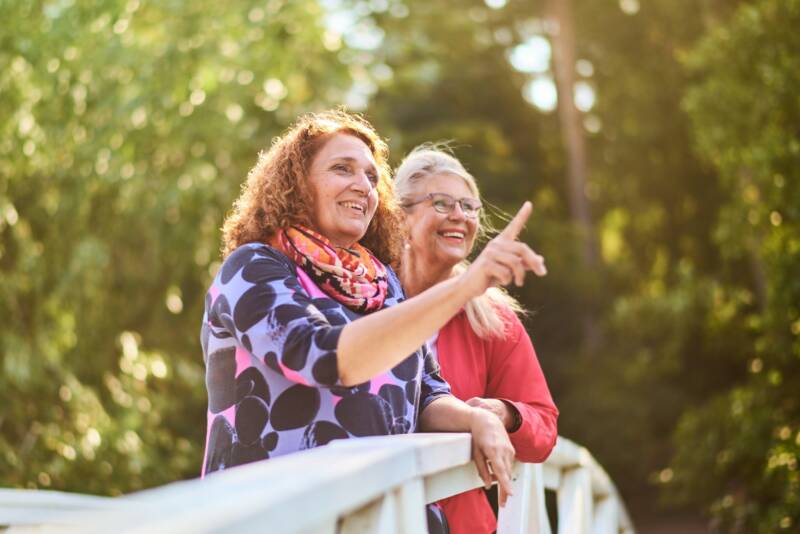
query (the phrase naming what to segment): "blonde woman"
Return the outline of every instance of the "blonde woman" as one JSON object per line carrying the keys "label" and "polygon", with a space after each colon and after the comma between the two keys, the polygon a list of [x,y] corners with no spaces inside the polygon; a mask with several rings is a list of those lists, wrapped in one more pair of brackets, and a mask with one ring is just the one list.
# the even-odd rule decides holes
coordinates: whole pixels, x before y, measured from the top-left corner
{"label": "blonde woman", "polygon": [[[556,442],[558,412],[553,402],[530,339],[517,316],[523,311],[519,303],[501,288],[494,286],[466,302],[462,309],[442,327],[429,344],[438,357],[442,375],[451,385],[452,394],[474,407],[482,408],[496,415],[507,430],[518,459],[529,462],[543,462]],[[395,180],[396,193],[405,211],[408,236],[400,266],[400,278],[407,296],[412,299],[437,284],[461,275],[469,266],[466,260],[482,230],[481,220],[482,206],[475,179],[458,160],[445,150],[433,145],[423,145],[413,150],[397,169]],[[453,534],[491,533],[496,529],[496,520],[484,493],[479,489],[440,501]],[[509,270],[494,281],[499,284],[522,283],[518,273]],[[493,239],[483,251],[490,251],[496,246]]]}

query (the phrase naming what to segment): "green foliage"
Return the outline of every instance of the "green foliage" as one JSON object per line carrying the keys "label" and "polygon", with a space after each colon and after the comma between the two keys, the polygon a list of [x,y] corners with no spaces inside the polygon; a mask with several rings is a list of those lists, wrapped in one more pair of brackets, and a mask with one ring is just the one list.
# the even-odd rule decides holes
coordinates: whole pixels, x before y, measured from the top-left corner
{"label": "green foliage", "polygon": [[[561,433],[587,446],[609,470],[638,515],[652,511],[656,491],[674,505],[710,511],[719,530],[738,532],[790,530],[798,526],[800,391],[800,129],[800,0],[603,2],[574,0],[580,81],[593,89],[597,101],[583,116],[590,155],[588,189],[601,250],[601,265],[590,270],[580,261],[579,235],[569,216],[564,152],[556,113],[536,109],[523,96],[531,79],[552,77],[550,70],[529,73],[516,70],[508,59],[517,45],[552,32],[541,5],[515,0],[501,3],[429,1],[279,1],[193,2],[1,0],[0,60],[0,379],[0,484],[115,494],[198,474],[205,427],[205,393],[197,332],[207,282],[218,266],[219,226],[258,150],[299,113],[344,102],[366,106],[368,116],[391,142],[394,162],[419,142],[452,138],[456,153],[476,176],[498,224],[525,199],[534,200],[535,214],[524,237],[547,256],[550,276],[522,287],[517,296],[534,312],[529,327],[561,412]],[[578,319],[587,309],[593,312],[605,339],[598,353],[587,353]]]}
{"label": "green foliage", "polygon": [[[588,446],[608,469],[627,497],[644,495],[635,501],[638,514],[652,513],[655,490],[672,502],[724,516],[723,501],[743,514],[779,525],[778,512],[752,506],[752,500],[731,501],[725,497],[733,479],[724,474],[710,476],[704,460],[711,449],[697,440],[734,439],[733,435],[698,427],[721,416],[710,408],[747,386],[749,372],[766,362],[760,354],[767,317],[762,311],[767,280],[772,298],[799,299],[783,292],[796,283],[790,273],[797,270],[785,252],[799,233],[786,222],[797,197],[785,198],[777,217],[766,198],[732,181],[702,146],[705,135],[724,136],[709,143],[730,158],[743,157],[749,149],[728,136],[735,121],[743,121],[740,134],[763,135],[763,119],[752,120],[753,101],[763,116],[783,117],[784,130],[774,129],[757,152],[785,151],[797,134],[796,86],[788,81],[795,71],[766,65],[775,49],[796,50],[788,19],[783,30],[771,27],[745,54],[737,51],[744,43],[704,45],[720,64],[740,65],[742,75],[757,66],[788,93],[747,89],[750,77],[730,77],[703,60],[695,47],[711,27],[723,24],[742,1],[703,3],[668,0],[644,3],[626,12],[604,3],[574,1],[579,58],[590,64],[589,74],[580,76],[597,93],[597,102],[585,117],[590,153],[588,194],[598,227],[603,264],[595,273],[582,268],[574,243],[577,237],[568,215],[562,149],[555,115],[536,111],[521,96],[529,76],[510,67],[507,57],[512,48],[534,35],[549,35],[543,12],[523,2],[510,2],[501,9],[490,9],[476,0],[455,11],[445,2],[407,2],[407,17],[381,11],[370,15],[385,32],[385,45],[374,52],[376,64],[393,75],[379,84],[369,112],[392,139],[395,158],[422,140],[453,139],[456,153],[477,176],[485,197],[509,211],[528,197],[537,209],[526,238],[547,255],[551,276],[527,286],[519,296],[535,313],[529,325],[561,412],[561,432]],[[598,354],[584,352],[576,317],[588,307],[602,319],[605,342]],[[748,254],[754,244],[775,247],[786,264],[778,271]],[[738,445],[744,459],[777,454],[768,441],[744,438]],[[756,173],[789,187],[791,167]],[[759,416],[773,411],[755,411],[746,436],[759,436],[766,423]],[[734,226],[748,223],[747,209],[759,209],[760,233]],[[753,472],[731,457],[731,472]],[[720,89],[743,98],[735,103],[720,97]],[[741,177],[740,162],[734,159],[731,175]],[[785,309],[781,332],[788,334]],[[761,394],[769,379],[753,389]],[[775,494],[764,491],[763,504]],[[786,232],[779,244],[775,233]]]}
{"label": "green foliage", "polygon": [[107,0],[100,2],[0,1],[0,16],[4,21],[0,44],[0,264],[0,404],[0,484],[115,494],[198,474],[204,440],[205,398],[198,334],[205,289],[218,264],[219,226],[256,154],[298,113],[340,100],[349,83],[349,70],[335,59],[338,42],[325,42],[321,8],[314,2],[150,2]]}
{"label": "green foliage", "polygon": [[800,521],[800,476],[797,463],[800,452],[800,332],[800,236],[800,116],[800,56],[796,53],[800,48],[800,1],[763,0],[742,6],[728,22],[716,28],[685,59],[700,81],[686,95],[685,106],[693,121],[698,152],[717,169],[730,194],[714,235],[728,261],[750,266],[761,293],[761,307],[750,316],[754,338],[749,354],[751,376],[746,382],[684,417],[676,435],[676,482],[681,498],[711,500],[714,514],[722,529],[735,532],[774,532],[779,529],[796,529]]}

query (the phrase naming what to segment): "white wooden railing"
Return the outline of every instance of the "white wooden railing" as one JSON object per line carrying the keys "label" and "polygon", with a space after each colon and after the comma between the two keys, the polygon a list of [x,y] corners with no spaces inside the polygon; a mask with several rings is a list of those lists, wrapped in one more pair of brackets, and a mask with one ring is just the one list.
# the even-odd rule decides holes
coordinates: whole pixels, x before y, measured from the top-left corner
{"label": "white wooden railing", "polygon": [[[0,489],[0,531],[8,527],[8,532],[167,533],[255,532],[308,534],[313,533],[421,533],[426,531],[424,504],[483,485],[470,458],[470,435],[466,434],[412,434],[403,436],[365,438],[332,442],[327,446],[216,473],[204,479],[179,482],[117,498],[106,498],[57,492]],[[515,464],[514,495],[500,511],[498,534],[552,533],[545,502],[545,490],[556,492],[558,534],[633,533],[633,527],[623,503],[608,475],[585,449],[561,437],[545,464]]]}

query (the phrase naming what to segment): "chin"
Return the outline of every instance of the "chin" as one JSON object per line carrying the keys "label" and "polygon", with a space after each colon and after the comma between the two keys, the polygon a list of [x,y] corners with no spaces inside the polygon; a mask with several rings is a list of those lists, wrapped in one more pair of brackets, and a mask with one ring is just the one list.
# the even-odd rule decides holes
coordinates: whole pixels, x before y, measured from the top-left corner
{"label": "chin", "polygon": [[350,231],[342,233],[343,239],[350,243],[354,244],[360,241],[366,234],[366,227],[357,231]]}
{"label": "chin", "polygon": [[450,269],[461,262],[466,259],[466,255],[461,253],[457,253],[442,251],[437,257],[437,261],[440,265],[449,267]]}

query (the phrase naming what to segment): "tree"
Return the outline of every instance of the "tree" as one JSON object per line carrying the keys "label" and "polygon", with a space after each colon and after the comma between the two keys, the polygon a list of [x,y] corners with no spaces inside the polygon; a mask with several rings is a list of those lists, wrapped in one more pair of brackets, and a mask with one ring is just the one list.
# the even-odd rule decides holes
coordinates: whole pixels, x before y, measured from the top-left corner
{"label": "tree", "polygon": [[300,112],[340,101],[350,82],[349,69],[336,60],[340,42],[322,25],[322,9],[314,2],[154,2],[122,1],[45,3],[32,1],[0,2],[3,29],[0,38],[0,129],[0,311],[5,318],[0,328],[0,401],[4,407],[0,421],[0,479],[3,485],[52,488],[109,494],[125,492],[199,474],[204,438],[205,392],[198,332],[204,292],[219,262],[219,226],[259,150]]}
{"label": "tree", "polygon": [[800,20],[800,1],[759,0],[741,6],[730,19],[719,25],[686,56],[686,63],[698,80],[686,96],[685,107],[691,117],[698,153],[717,169],[729,195],[714,232],[727,263],[749,273],[747,266],[754,256],[764,272],[755,279],[748,277],[738,286],[757,306],[742,307],[754,341],[749,351],[749,378],[682,417],[676,436],[674,491],[684,500],[693,499],[709,503],[719,529],[732,532],[770,532],[795,530],[800,523],[798,457],[800,450],[800,318],[800,222],[800,101],[796,98],[800,87],[800,36],[796,30]]}

